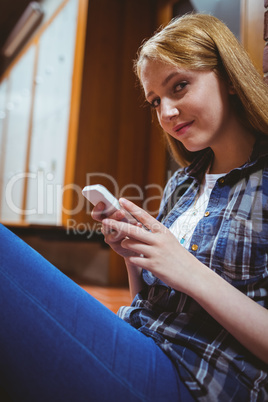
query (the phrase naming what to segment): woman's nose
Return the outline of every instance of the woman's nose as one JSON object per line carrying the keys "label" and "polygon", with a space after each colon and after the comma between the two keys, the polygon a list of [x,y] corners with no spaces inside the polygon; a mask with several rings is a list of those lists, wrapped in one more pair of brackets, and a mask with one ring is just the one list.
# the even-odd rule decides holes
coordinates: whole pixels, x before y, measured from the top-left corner
{"label": "woman's nose", "polygon": [[161,105],[161,114],[160,118],[167,121],[167,120],[171,120],[173,117],[177,117],[179,115],[179,111],[178,107],[174,104],[174,102],[166,100],[162,100]]}

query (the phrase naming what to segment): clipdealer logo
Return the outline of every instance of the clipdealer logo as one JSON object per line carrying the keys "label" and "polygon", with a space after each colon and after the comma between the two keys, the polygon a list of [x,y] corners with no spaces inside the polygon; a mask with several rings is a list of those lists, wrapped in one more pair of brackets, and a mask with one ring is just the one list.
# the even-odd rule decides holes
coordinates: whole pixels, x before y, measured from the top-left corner
{"label": "clipdealer logo", "polygon": [[[19,216],[23,215],[30,220],[33,217],[52,216],[56,223],[61,221],[62,212],[71,217],[67,221],[67,229],[69,233],[86,235],[89,239],[95,234],[101,234],[101,227],[99,223],[81,222],[76,221],[73,217],[84,209],[89,217],[92,210],[92,205],[82,196],[82,188],[78,185],[74,183],[63,185],[55,182],[54,174],[41,171],[21,173],[16,174],[9,178],[6,184],[4,193],[5,207],[15,215]],[[233,227],[239,227],[243,230],[252,230],[256,233],[262,232],[263,210],[263,184],[262,182],[263,172],[260,170],[251,175],[248,179],[242,178],[226,195],[228,199],[227,206],[224,212],[225,220],[231,220]],[[134,183],[130,183],[122,187],[120,187],[117,181],[110,175],[99,172],[87,174],[84,186],[99,183],[105,183],[116,198],[124,197],[127,198],[135,203],[139,203],[143,209],[152,215],[156,215],[163,195],[163,188],[157,184],[149,184],[142,188]],[[186,183],[175,190],[171,207],[179,200],[182,195],[187,196],[190,185]],[[22,190],[25,179],[28,181],[28,189],[31,188],[32,200],[26,199],[26,208],[23,210],[22,196],[18,197],[18,193],[22,194]],[[69,209],[64,206],[62,201],[65,193],[70,191],[73,193],[73,197],[75,204]],[[172,173],[168,172],[169,178]],[[151,205],[156,207],[154,210]],[[239,196],[243,193],[243,197]]]}
{"label": "clipdealer logo", "polygon": [[[35,219],[45,221],[45,217],[54,219],[55,223],[60,223],[62,214],[63,213],[70,217],[67,229],[78,234],[83,234],[87,233],[91,237],[93,233],[100,233],[100,228],[87,222],[77,222],[72,218],[83,210],[85,211],[86,215],[90,216],[93,208],[89,201],[84,198],[81,187],[75,183],[71,183],[64,185],[57,183],[53,174],[41,170],[36,172],[23,172],[15,174],[6,182],[4,195],[5,211],[13,216],[19,217],[23,215],[31,222]],[[116,180],[110,175],[98,172],[87,174],[84,186],[99,183],[104,183],[114,195],[116,198],[125,197],[134,202],[139,204],[150,214],[157,214],[160,203],[163,193],[163,188],[157,184],[151,184],[147,185],[143,188],[134,183],[130,183],[120,188]],[[72,192],[71,196],[74,201],[71,208],[67,208],[63,203],[63,198],[68,192]],[[23,192],[25,180],[27,183],[27,190],[25,208],[23,208]],[[150,206],[156,205],[154,209]],[[150,193],[152,196],[145,196]]]}

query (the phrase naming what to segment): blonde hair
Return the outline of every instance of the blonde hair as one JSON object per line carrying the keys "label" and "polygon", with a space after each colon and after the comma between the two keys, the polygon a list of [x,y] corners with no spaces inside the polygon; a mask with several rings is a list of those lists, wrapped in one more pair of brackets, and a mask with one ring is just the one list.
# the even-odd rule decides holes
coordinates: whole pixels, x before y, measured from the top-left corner
{"label": "blonde hair", "polygon": [[[144,59],[159,60],[170,65],[179,66],[189,69],[202,70],[212,70],[221,78],[233,86],[236,95],[231,96],[231,100],[242,123],[252,130],[268,134],[268,88],[254,66],[245,50],[226,25],[214,16],[202,14],[188,14],[173,20],[140,47],[137,58],[134,64],[136,75],[141,79],[141,71]],[[165,133],[172,155],[179,164],[183,166],[189,165],[197,154],[190,152],[177,140]]]}

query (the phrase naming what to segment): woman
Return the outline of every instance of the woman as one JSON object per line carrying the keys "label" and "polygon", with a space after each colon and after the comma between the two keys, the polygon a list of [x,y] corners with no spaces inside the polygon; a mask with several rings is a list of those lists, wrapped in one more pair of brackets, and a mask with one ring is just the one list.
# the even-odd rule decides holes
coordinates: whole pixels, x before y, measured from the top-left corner
{"label": "woman", "polygon": [[183,380],[196,398],[202,400],[267,400],[267,373],[268,353],[267,242],[268,238],[267,213],[267,156],[268,146],[267,89],[253,67],[244,51],[227,28],[213,16],[189,15],[171,23],[142,46],[136,64],[136,70],[144,90],[146,99],[156,112],[160,124],[165,132],[175,159],[186,168],[178,170],[167,185],[160,210],[159,218],[165,226],[158,224],[144,212],[122,199],[122,206],[136,216],[151,232],[111,220],[104,220],[103,224],[107,242],[126,259],[133,296],[138,293],[131,308],[122,308],[118,314],[148,336],[156,337],[160,346],[174,362]]}
{"label": "woman", "polygon": [[[134,299],[131,307],[122,307],[116,317],[4,228],[0,228],[1,241],[0,290],[1,313],[0,350],[1,390],[13,400],[143,401],[192,400],[208,401],[267,400],[268,326],[267,229],[267,155],[268,149],[267,90],[242,49],[224,24],[211,16],[189,15],[172,22],[142,46],[136,64],[136,70],[148,101],[156,112],[159,122],[166,134],[173,154],[182,166],[167,184],[157,220],[127,200],[121,199],[122,210],[103,220],[104,204],[97,204],[92,216],[102,222],[106,242],[125,259],[129,277],[130,289]],[[142,222],[135,225],[124,222],[124,208]]]}

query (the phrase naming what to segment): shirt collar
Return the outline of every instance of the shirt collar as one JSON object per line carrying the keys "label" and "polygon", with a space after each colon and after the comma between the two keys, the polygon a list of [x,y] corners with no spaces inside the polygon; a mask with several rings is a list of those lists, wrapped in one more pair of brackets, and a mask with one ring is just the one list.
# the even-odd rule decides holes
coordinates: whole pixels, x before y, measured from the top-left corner
{"label": "shirt collar", "polygon": [[253,150],[248,162],[245,164],[248,166],[252,166],[250,165],[254,164],[260,159],[267,156],[268,154],[268,135],[266,135],[261,133],[257,135],[256,141],[254,145]]}
{"label": "shirt collar", "polygon": [[202,180],[204,173],[208,168],[213,158],[213,152],[211,148],[207,148],[201,151],[200,151],[198,155],[194,160],[189,166],[185,168],[185,172],[189,177],[193,177]]}
{"label": "shirt collar", "polygon": [[[202,181],[204,174],[207,170],[213,158],[213,152],[210,147],[202,150],[195,159],[189,166],[185,168],[185,173],[190,177],[196,178],[198,181]],[[262,158],[268,156],[268,135],[258,133],[256,139],[251,155],[248,161],[243,165],[232,170],[239,170],[239,171],[243,169],[248,168],[254,165]],[[227,174],[229,175],[232,171]]]}

